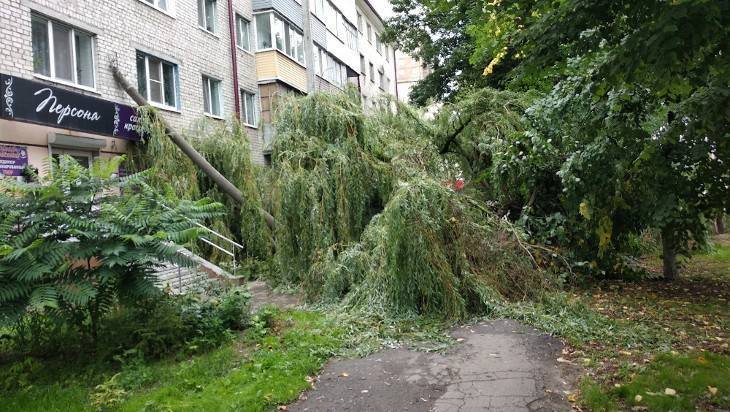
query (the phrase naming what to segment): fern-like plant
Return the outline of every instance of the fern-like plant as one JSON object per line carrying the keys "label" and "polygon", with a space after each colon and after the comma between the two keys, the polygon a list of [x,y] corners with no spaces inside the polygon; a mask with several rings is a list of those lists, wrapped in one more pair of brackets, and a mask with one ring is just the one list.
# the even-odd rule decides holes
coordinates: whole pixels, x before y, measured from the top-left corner
{"label": "fern-like plant", "polygon": [[99,160],[89,169],[82,167],[72,157],[63,156],[51,163],[51,173],[38,183],[20,183],[0,179],[0,323],[14,322],[31,312],[44,312],[81,325],[89,325],[89,331],[94,339],[100,317],[116,303],[131,303],[158,293],[153,277],[156,268],[165,261],[187,266],[193,263],[179,252],[181,245],[194,241],[199,233],[194,223],[219,214],[220,205],[206,200],[194,202],[182,201],[172,209],[163,207],[156,199],[154,191],[145,183],[143,174],[121,179],[114,174],[123,159]]}

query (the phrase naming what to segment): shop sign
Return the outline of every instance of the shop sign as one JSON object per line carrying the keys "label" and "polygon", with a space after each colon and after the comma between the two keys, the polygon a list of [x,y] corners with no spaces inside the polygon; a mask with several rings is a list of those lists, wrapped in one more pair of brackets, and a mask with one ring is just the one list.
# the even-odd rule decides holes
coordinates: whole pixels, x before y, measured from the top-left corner
{"label": "shop sign", "polygon": [[7,119],[41,124],[59,128],[80,131],[131,140],[140,140],[139,118],[136,109],[130,106],[101,99],[43,83],[0,73],[0,117]]}

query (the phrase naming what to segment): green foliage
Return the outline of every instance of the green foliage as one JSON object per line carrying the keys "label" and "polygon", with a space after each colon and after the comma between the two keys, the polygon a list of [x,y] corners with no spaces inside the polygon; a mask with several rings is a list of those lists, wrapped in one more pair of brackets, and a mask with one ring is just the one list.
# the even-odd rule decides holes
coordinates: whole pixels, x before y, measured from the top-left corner
{"label": "green foliage", "polygon": [[108,162],[98,160],[89,171],[69,157],[63,156],[52,167],[51,175],[39,184],[24,184],[6,181],[0,184],[0,318],[6,324],[13,321],[22,340],[24,328],[32,327],[36,313],[52,315],[81,327],[87,325],[92,337],[96,337],[99,319],[117,303],[125,304],[160,295],[160,290],[153,284],[153,271],[164,261],[187,265],[192,263],[178,252],[180,245],[195,239],[198,231],[191,223],[217,215],[218,206],[206,200],[195,202],[182,202],[173,209],[162,209],[140,176],[121,181],[113,175],[122,159],[117,158]]}
{"label": "green foliage", "polygon": [[[235,118],[226,123],[204,120],[192,125],[183,136],[215,169],[219,171],[243,193],[244,203],[238,204],[226,195],[173,144],[157,117],[157,112],[150,108],[143,108],[141,118],[146,133],[143,144],[135,145],[130,157],[130,169],[140,171],[146,170],[151,185],[165,194],[167,203],[174,204],[180,199],[193,200],[206,197],[223,204],[225,213],[206,219],[206,226],[244,245],[244,256],[237,257],[240,262],[248,258],[266,261],[271,253],[271,232],[259,213],[259,209],[262,205],[262,195],[259,190],[260,174],[265,173],[253,165],[250,152],[249,137],[245,127]],[[206,256],[215,261],[226,262],[215,248],[203,249]]]}
{"label": "green foliage", "polygon": [[[458,2],[406,0],[409,7],[396,7],[397,17],[392,21],[391,36],[427,61],[435,55],[436,74],[442,63],[454,59],[450,42],[459,40],[460,51],[471,50],[470,69],[460,70],[433,87],[461,91],[482,87],[487,83],[512,90],[538,90],[543,94],[527,108],[516,107],[526,115],[506,140],[489,129],[472,134],[465,130],[462,158],[485,156],[491,163],[479,165],[498,191],[490,194],[539,241],[559,244],[602,274],[625,272],[622,254],[633,249],[631,239],[647,229],[660,230],[667,255],[690,255],[706,241],[707,218],[717,216],[730,207],[727,191],[730,184],[730,76],[727,46],[730,42],[730,3],[702,0],[665,1],[641,0],[497,1],[467,6]],[[472,117],[487,118],[500,110],[479,111],[485,95],[498,96],[502,102],[510,102],[510,96],[482,90],[475,101],[468,96],[447,108],[442,118],[462,125]],[[477,80],[461,74],[470,72],[482,66],[485,79]],[[497,143],[479,147],[481,141]]]}
{"label": "green foliage", "polygon": [[434,314],[451,318],[462,318],[471,313],[483,313],[494,300],[529,298],[557,284],[552,276],[542,271],[518,231],[466,194],[449,187],[459,168],[443,160],[431,140],[433,128],[407,108],[387,101],[383,110],[365,120],[359,102],[346,94],[334,95],[316,94],[303,98],[289,99],[282,103],[277,117],[273,164],[275,179],[274,211],[279,227],[276,237],[280,281],[301,283],[308,297],[333,302],[344,298],[348,305],[370,309],[391,315]]}

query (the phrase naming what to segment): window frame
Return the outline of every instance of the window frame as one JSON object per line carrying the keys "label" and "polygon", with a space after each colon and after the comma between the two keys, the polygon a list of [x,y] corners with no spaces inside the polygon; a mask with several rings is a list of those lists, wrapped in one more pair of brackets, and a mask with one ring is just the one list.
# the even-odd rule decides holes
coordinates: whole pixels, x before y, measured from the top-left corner
{"label": "window frame", "polygon": [[[198,4],[198,27],[202,30],[213,35],[218,36],[217,32],[218,4],[217,0],[197,0]],[[214,2],[213,10],[212,29],[208,29],[205,25],[201,25],[201,17],[200,13],[202,12],[202,22],[206,25],[208,20],[207,11],[207,6],[206,8],[208,2]]]}
{"label": "window frame", "polygon": [[137,0],[148,6],[172,17],[174,17],[175,5],[175,0],[166,0],[167,5],[166,9],[159,6],[160,0]]}
{"label": "window frame", "polygon": [[[224,113],[222,90],[222,80],[203,74],[202,77],[203,81],[205,84],[205,88],[203,89],[203,93],[207,93],[208,102],[211,110],[206,110],[205,105],[205,99],[203,99],[203,111],[205,115],[217,119],[223,119]],[[220,114],[216,114],[212,112],[213,106],[213,84],[217,85],[218,89],[218,106],[220,110]]]}
{"label": "window frame", "polygon": [[[241,118],[242,123],[246,126],[254,128],[258,128],[258,120],[257,116],[258,106],[258,93],[253,93],[245,89],[240,89],[240,98],[242,103]],[[246,95],[251,95],[253,104],[253,122],[248,122],[247,116],[248,110],[247,111],[248,105],[246,98]]]}
{"label": "window frame", "polygon": [[[236,46],[240,49],[248,53],[252,53],[252,31],[253,21],[249,20],[237,13],[236,14]],[[245,22],[247,24],[248,40],[248,47],[243,47],[241,43],[241,22]]]}
{"label": "window frame", "polygon": [[[255,52],[277,51],[285,55],[293,61],[301,66],[305,67],[306,61],[304,54],[304,44],[303,31],[293,24],[282,15],[274,11],[269,10],[261,13],[254,14],[254,31],[256,35],[255,45],[256,44]],[[270,47],[266,48],[259,48],[259,43],[258,38],[259,34],[257,17],[263,15],[269,15],[269,24],[270,30],[269,35]],[[293,30],[301,38],[302,56],[300,61],[296,53],[293,55],[289,54],[292,37],[290,34]],[[276,39],[274,34],[276,30],[275,18],[282,22],[284,30],[281,49],[277,47]]]}
{"label": "window frame", "polygon": [[357,15],[356,25],[357,31],[361,34],[363,34],[363,16],[358,10],[357,12],[356,11]]}
{"label": "window frame", "polygon": [[[31,27],[33,19],[39,19],[45,21],[48,50],[49,75],[36,72],[33,66],[33,76],[43,79],[89,91],[97,92],[98,77],[96,47],[96,34],[76,27],[67,23],[47,17],[39,13],[31,12]],[[55,51],[55,36],[53,27],[54,23],[69,29],[69,41],[71,50],[72,76],[73,80],[64,79],[56,76]],[[75,38],[77,31],[90,37],[91,45],[91,64],[93,83],[92,87],[78,82],[78,56]]]}
{"label": "window frame", "polygon": [[[156,56],[137,50],[137,54],[144,56],[145,68],[146,95],[144,96],[149,104],[158,108],[171,111],[180,112],[181,108],[178,72],[178,66],[177,64]],[[162,102],[156,102],[151,99],[151,91],[150,64],[149,59],[151,58],[159,60],[160,64],[159,74],[161,82],[162,92]],[[166,63],[172,67],[172,76],[175,106],[171,106],[165,103],[165,91],[164,66]]]}
{"label": "window frame", "polygon": [[366,23],[367,33],[367,39],[370,44],[373,44],[372,37],[372,31],[373,33],[372,25],[368,22]]}
{"label": "window frame", "polygon": [[371,83],[375,83],[375,72],[374,65],[371,61],[369,64],[369,72]]}

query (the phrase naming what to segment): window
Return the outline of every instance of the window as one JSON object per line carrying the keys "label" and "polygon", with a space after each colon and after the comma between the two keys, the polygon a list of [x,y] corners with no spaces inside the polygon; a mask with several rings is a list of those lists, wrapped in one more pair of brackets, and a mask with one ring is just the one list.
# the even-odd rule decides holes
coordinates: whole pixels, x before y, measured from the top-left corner
{"label": "window", "polygon": [[164,11],[170,11],[169,7],[170,5],[169,3],[173,0],[140,0]]}
{"label": "window", "polygon": [[363,33],[363,18],[360,12],[357,12],[357,30],[361,33]]}
{"label": "window", "polygon": [[357,38],[358,40],[357,32],[354,26],[352,26],[348,24],[345,25],[347,31],[346,42],[348,47],[352,50],[356,50],[358,49],[357,44]]}
{"label": "window", "polygon": [[376,42],[376,49],[378,53],[382,54],[383,50],[381,39],[379,34],[376,34],[375,38]]}
{"label": "window", "polygon": [[360,58],[360,70],[363,75],[366,73],[366,62],[365,58],[361,53]]}
{"label": "window", "polygon": [[177,65],[155,57],[137,51],[137,67],[138,89],[141,95],[153,104],[160,105],[167,108],[178,109],[178,96]]}
{"label": "window", "polygon": [[33,14],[31,18],[32,36],[33,64],[35,73],[58,80],[91,88],[95,88],[95,64],[94,47],[95,37],[83,31],[56,21],[48,19],[39,15]]}
{"label": "window", "polygon": [[250,22],[239,15],[236,15],[237,44],[241,48],[247,51],[251,51],[250,36]]}
{"label": "window", "polygon": [[268,49],[272,48],[271,29],[271,16],[270,12],[265,14],[259,14],[255,16],[256,21],[257,43],[257,49],[259,50]]}
{"label": "window", "polygon": [[381,70],[379,72],[379,86],[381,90],[385,90],[385,78],[384,73],[381,68]]}
{"label": "window", "polygon": [[337,9],[328,1],[326,1],[325,8],[325,23],[327,27],[334,32],[336,32],[337,24]]}
{"label": "window", "polygon": [[391,50],[389,46],[386,45],[384,48],[385,52],[385,56],[386,62],[390,62],[390,54]]}
{"label": "window", "polygon": [[320,19],[324,20],[325,14],[325,6],[326,0],[313,0],[313,9],[315,14],[320,17]]}
{"label": "window", "polygon": [[243,123],[256,128],[257,122],[257,114],[256,99],[256,95],[248,92],[244,90],[241,90],[241,101],[243,106],[241,115]]}
{"label": "window", "polygon": [[369,22],[368,24],[367,22],[367,39],[372,45],[372,27]]}
{"label": "window", "polygon": [[216,0],[198,0],[198,23],[200,27],[214,34],[216,30]]}
{"label": "window", "polygon": [[384,90],[387,92],[391,91],[390,90],[390,80],[386,75],[385,80]]}
{"label": "window", "polygon": [[371,82],[375,83],[375,74],[374,67],[373,63],[370,63],[369,66],[369,73]]}
{"label": "window", "polygon": [[265,13],[256,15],[257,47],[258,50],[265,50],[275,48],[302,64],[305,64],[303,35],[301,31],[275,14],[271,13]]}
{"label": "window", "polygon": [[203,75],[202,80],[203,91],[204,113],[216,117],[222,117],[221,90],[221,81]]}

